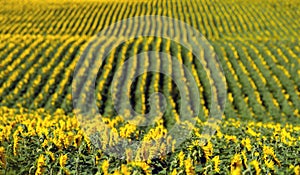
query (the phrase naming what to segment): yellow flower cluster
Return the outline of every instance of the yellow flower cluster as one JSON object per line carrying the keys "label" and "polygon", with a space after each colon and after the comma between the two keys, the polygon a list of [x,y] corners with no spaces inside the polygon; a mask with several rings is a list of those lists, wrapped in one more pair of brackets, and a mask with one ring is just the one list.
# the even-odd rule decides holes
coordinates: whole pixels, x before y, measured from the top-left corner
{"label": "yellow flower cluster", "polygon": [[35,175],[39,175],[43,174],[43,166],[45,166],[45,158],[43,154],[41,154],[38,159],[37,162],[37,169],[35,173]]}
{"label": "yellow flower cluster", "polygon": [[4,147],[0,147],[0,162],[2,167],[5,168],[6,164],[5,152],[5,148]]}

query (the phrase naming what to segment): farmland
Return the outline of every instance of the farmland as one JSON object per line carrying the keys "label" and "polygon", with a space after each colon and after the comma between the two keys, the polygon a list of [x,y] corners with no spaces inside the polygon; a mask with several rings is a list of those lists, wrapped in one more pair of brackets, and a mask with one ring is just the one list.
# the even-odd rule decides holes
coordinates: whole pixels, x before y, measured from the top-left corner
{"label": "farmland", "polygon": [[[138,1],[120,0],[111,1],[93,0],[85,1],[73,0],[19,1],[15,0],[7,1],[1,0],[0,7],[0,174],[164,174],[300,174],[300,32],[300,1],[294,0],[283,1],[279,0],[161,0]],[[177,26],[175,20],[181,21],[195,29],[209,42],[202,55],[195,55],[195,49],[190,49],[173,40],[188,41],[193,35]],[[85,123],[80,120],[76,108],[79,103],[76,98],[90,105],[89,96],[80,96],[75,92],[88,92],[93,87],[98,116]],[[169,17],[174,23],[163,21],[153,23],[145,17],[143,22],[128,22],[125,27],[108,27],[127,18],[140,17],[152,15]],[[172,133],[171,128],[180,122],[186,130],[191,131],[190,136],[181,142],[175,138],[178,133]],[[133,56],[150,51],[162,52],[174,56],[177,61],[168,57],[153,59],[149,55]],[[98,146],[90,136],[86,126],[96,128],[100,133]],[[144,33],[146,37],[131,38],[123,42],[118,42],[122,37],[134,33]],[[102,64],[97,64],[98,58],[115,43],[121,43],[110,50]],[[119,146],[125,139],[127,144],[143,141],[139,148]],[[208,139],[203,133],[208,127],[216,132]],[[196,89],[192,83],[185,83],[181,88],[177,82],[192,82],[193,79]],[[220,117],[210,122],[210,119],[221,111]],[[94,83],[86,77],[95,74]],[[90,69],[92,65],[99,65],[99,70]],[[193,116],[186,122],[182,121],[185,116]],[[158,93],[163,94],[164,100],[158,96],[151,96]],[[91,106],[86,105],[84,109],[90,111]],[[121,157],[110,153],[123,153]],[[165,112],[160,111],[165,102]],[[163,34],[171,38],[157,37]],[[132,106],[134,112],[128,110],[128,106]],[[177,62],[185,67],[176,67]],[[214,52],[218,58],[214,63]],[[112,151],[116,147],[124,150]],[[117,101],[117,106],[114,99],[126,99]],[[136,76],[132,84],[128,83]],[[181,100],[188,100],[189,105]],[[145,119],[146,114],[151,114]]]}

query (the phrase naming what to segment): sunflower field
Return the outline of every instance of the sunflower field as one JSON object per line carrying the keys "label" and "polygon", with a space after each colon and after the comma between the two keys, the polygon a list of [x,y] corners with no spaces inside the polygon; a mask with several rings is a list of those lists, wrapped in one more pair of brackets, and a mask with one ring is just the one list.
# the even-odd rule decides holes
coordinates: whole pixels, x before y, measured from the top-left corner
{"label": "sunflower field", "polygon": [[[284,174],[300,175],[300,0],[88,0],[84,1],[78,0],[0,0],[0,174],[102,174],[106,175],[155,174],[189,175],[196,174]],[[164,34],[187,41],[191,35],[179,27],[169,25],[164,20],[146,26],[139,22],[127,23],[126,27],[110,29],[105,35],[109,36],[113,34],[120,37],[103,38],[99,36],[97,40],[93,40],[99,33],[116,22],[135,17],[142,17],[151,15],[162,16],[181,21],[195,29],[204,36],[211,45],[198,60],[191,49],[169,39],[155,36]],[[94,87],[95,104],[99,115],[89,122],[83,123],[74,106],[75,91],[89,91],[88,86]],[[90,70],[89,66],[98,64],[96,59],[121,38],[122,33],[146,33],[150,36],[130,39],[120,44],[109,52],[97,71]],[[162,52],[176,57],[177,61],[168,57],[151,60],[150,55],[141,55],[139,59],[133,56],[148,51]],[[192,131],[181,141],[169,136],[179,136],[182,130],[172,131],[177,122],[183,125],[182,129]],[[220,119],[211,123],[210,118],[216,108],[223,110]],[[98,130],[98,135],[90,136],[84,126]],[[97,75],[94,82],[84,81],[91,72]],[[221,103],[214,106],[215,98],[214,93],[222,93],[222,98],[216,99]],[[142,141],[139,147],[130,147],[125,144]],[[213,51],[218,58],[218,64],[210,60]],[[203,132],[210,129],[214,131],[209,138]],[[208,71],[213,67],[224,74],[220,74]],[[87,63],[81,60],[83,55],[93,62]],[[129,105],[138,115],[134,118],[129,118],[135,113],[128,109]],[[194,80],[196,88],[189,84],[191,76]],[[89,96],[83,96],[83,101],[89,104]],[[74,85],[74,77],[80,77],[79,83]],[[194,102],[188,105],[181,101],[184,99]],[[125,99],[116,105],[113,99]],[[178,81],[183,82],[184,86],[179,87],[174,78]],[[183,64],[185,68],[176,67],[177,62]],[[185,116],[192,116],[188,122],[183,120]],[[125,149],[116,150],[121,143]],[[111,153],[122,154],[121,158]],[[158,96],[152,94],[161,94],[165,97]],[[139,126],[140,122],[148,125]],[[135,59],[127,61],[130,56]],[[145,119],[146,114],[152,114]]]}

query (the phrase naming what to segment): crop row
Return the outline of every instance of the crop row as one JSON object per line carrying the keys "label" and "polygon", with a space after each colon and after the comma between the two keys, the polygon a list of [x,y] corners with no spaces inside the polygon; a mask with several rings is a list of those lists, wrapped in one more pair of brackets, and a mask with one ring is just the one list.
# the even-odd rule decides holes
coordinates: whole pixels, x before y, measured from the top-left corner
{"label": "crop row", "polygon": [[[153,15],[166,16],[178,19],[187,23],[200,31],[205,36],[209,39],[217,39],[239,35],[243,37],[257,38],[262,37],[271,37],[277,39],[285,38],[288,36],[298,36],[297,28],[299,20],[297,14],[297,9],[288,4],[300,5],[298,1],[288,2],[280,2],[280,11],[276,10],[279,6],[272,2],[267,2],[259,0],[255,3],[245,2],[233,3],[229,1],[205,1],[189,0],[179,1],[181,0],[163,1],[153,0],[145,2],[135,1],[125,1],[121,3],[108,2],[100,1],[101,2],[90,1],[83,3],[79,1],[68,1],[59,4],[50,2],[42,3],[37,3],[19,2],[17,9],[14,3],[2,2],[3,7],[0,11],[4,14],[0,19],[0,33],[4,34],[59,35],[85,35],[92,36],[98,33],[104,28],[117,21],[127,18],[144,15]],[[116,11],[118,15],[114,15]]]}

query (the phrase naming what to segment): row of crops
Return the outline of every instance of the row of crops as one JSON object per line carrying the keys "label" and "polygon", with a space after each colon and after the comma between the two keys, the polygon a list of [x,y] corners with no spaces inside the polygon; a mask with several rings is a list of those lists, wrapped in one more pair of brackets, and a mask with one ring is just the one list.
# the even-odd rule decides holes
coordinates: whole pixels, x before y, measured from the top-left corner
{"label": "row of crops", "polygon": [[[300,122],[300,89],[299,0],[284,1],[277,0],[233,1],[168,0],[158,1],[106,1],[97,0],[84,2],[67,0],[59,1],[12,1],[0,1],[0,55],[0,174],[164,174],[300,174]],[[130,22],[103,32],[110,25],[123,19],[144,15],[155,15],[172,17],[184,22],[198,30],[210,43],[212,47],[206,46],[197,56],[188,41],[196,41],[195,35],[164,20],[154,22],[149,20]],[[98,116],[90,120],[82,122],[73,105],[78,105],[88,112],[93,106],[92,97],[95,97]],[[207,128],[217,130],[210,140],[203,134]],[[186,47],[173,40],[157,37],[163,35],[187,42]],[[110,51],[101,65],[99,58],[112,46],[117,46]],[[178,139],[186,130],[192,133],[182,141]],[[122,40],[136,33],[148,36]],[[101,134],[90,137],[90,130],[97,130]],[[152,51],[168,54],[166,55],[151,55]],[[212,48],[220,60],[215,62]],[[177,131],[171,130],[177,124],[181,124]],[[137,147],[132,145],[138,141],[143,142]],[[220,118],[216,117],[219,111],[224,111]],[[95,83],[88,78],[95,75]],[[182,86],[178,86],[178,82],[184,82]],[[188,121],[183,120],[193,115]],[[213,117],[220,120],[211,121]]]}
{"label": "row of crops", "polygon": [[104,28],[117,21],[135,16],[150,15],[168,16],[183,21],[197,29],[210,40],[233,36],[234,37],[242,36],[244,38],[257,38],[264,37],[270,39],[280,39],[292,36],[297,38],[299,26],[299,1],[295,0],[284,1],[276,0],[270,0],[264,3],[262,0],[248,1],[250,0],[242,1],[237,0],[231,1],[221,1],[217,0],[209,1],[199,1],[195,0],[183,1],[176,0],[166,1],[167,0],[160,1],[156,0],[150,1],[119,1],[118,3],[107,1],[96,3],[90,0],[84,3],[77,0],[65,0],[60,3],[47,1],[37,2],[33,0],[21,3],[16,0],[10,1],[1,1],[2,5],[0,23],[0,33],[2,34],[61,35],[84,35],[91,36],[96,34]]}
{"label": "row of crops", "polygon": [[[226,76],[228,90],[225,116],[232,117],[240,117],[250,119],[266,120],[272,118],[278,120],[299,116],[299,61],[298,57],[300,50],[297,40],[293,42],[280,41],[276,42],[268,41],[262,44],[247,40],[225,40],[212,42]],[[85,46],[86,38],[74,37],[13,36],[5,35],[1,40],[1,56],[0,93],[1,104],[11,107],[44,108],[53,112],[58,108],[62,108],[65,112],[71,112],[73,108],[71,84],[75,66],[81,56],[80,52]],[[201,117],[208,114],[210,95],[210,85],[203,67],[199,61],[194,58],[191,53],[181,46],[170,41],[153,38],[145,38],[130,41],[113,50],[102,65],[97,77],[95,88],[97,95],[97,104],[102,115],[109,116],[113,115],[113,107],[109,92],[114,73],[125,60],[126,56],[137,54],[139,50],[131,51],[135,47],[140,48],[140,52],[151,50],[164,52],[179,56],[197,81],[202,105],[200,112]],[[137,78],[129,91],[135,102],[135,109],[144,113],[149,110],[145,101],[154,92],[165,88],[165,93],[174,94],[170,98],[172,104],[179,107],[178,89],[172,87],[176,85],[167,76],[150,73]],[[136,63],[135,67],[144,67],[145,61]],[[124,70],[134,74],[134,69]],[[156,66],[160,65],[159,58]]]}

